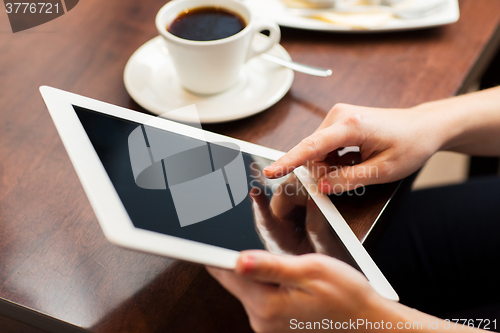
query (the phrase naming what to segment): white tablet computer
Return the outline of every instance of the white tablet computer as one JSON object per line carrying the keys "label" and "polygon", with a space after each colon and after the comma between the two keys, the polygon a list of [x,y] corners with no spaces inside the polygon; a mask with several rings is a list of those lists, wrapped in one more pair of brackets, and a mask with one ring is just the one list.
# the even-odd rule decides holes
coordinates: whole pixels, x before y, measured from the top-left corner
{"label": "white tablet computer", "polygon": [[282,254],[324,253],[343,260],[363,273],[377,292],[387,298],[398,301],[398,296],[366,251],[328,197],[317,191],[316,184],[305,168],[298,168],[293,175],[277,180],[267,180],[262,174],[263,169],[281,156],[282,152],[220,135],[158,117],[148,115],[49,87],[43,86],[40,91],[104,233],[108,240],[119,246],[193,262],[230,269],[234,268],[240,251],[250,249],[263,249]]}

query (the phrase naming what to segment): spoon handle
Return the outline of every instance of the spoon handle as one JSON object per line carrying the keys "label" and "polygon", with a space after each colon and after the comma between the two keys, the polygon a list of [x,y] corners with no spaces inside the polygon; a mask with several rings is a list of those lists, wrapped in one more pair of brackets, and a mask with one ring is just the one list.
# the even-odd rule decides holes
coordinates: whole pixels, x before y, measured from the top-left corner
{"label": "spoon handle", "polygon": [[322,77],[326,77],[331,75],[332,73],[331,69],[322,68],[313,66],[306,65],[287,60],[282,59],[278,57],[265,53],[261,54],[261,56],[264,59],[294,70],[300,72],[311,75]]}

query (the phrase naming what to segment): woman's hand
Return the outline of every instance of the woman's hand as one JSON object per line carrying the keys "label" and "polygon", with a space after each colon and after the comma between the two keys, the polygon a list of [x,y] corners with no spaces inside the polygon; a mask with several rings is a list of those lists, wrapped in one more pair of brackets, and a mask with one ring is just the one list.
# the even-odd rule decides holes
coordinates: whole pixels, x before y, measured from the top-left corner
{"label": "woman's hand", "polygon": [[[445,136],[439,122],[440,118],[427,108],[395,109],[384,109],[363,107],[344,104],[337,104],[329,113],[317,131],[305,139],[272,165],[264,170],[267,177],[276,178],[286,175],[299,166],[306,165],[312,169],[322,192],[327,193],[336,193],[352,190],[358,187],[378,183],[392,182],[408,176],[420,168],[430,156],[436,152],[443,144]],[[350,146],[359,146],[361,157],[361,163],[350,166],[337,167],[329,165],[326,160],[330,153],[340,148]]]}
{"label": "woman's hand", "polygon": [[275,255],[268,252],[255,250],[243,252],[238,261],[234,272],[210,267],[207,268],[211,275],[215,278],[230,292],[241,301],[248,315],[252,328],[257,332],[271,332],[275,333],[288,331],[306,322],[320,322],[324,325],[335,325],[335,322],[347,322],[359,319],[374,321],[404,320],[398,315],[400,304],[384,299],[375,292],[362,274],[350,266],[336,259],[318,254],[309,254],[298,256]]}
{"label": "woman's hand", "polygon": [[385,299],[376,293],[362,274],[342,261],[320,254],[307,254],[299,256],[290,256],[271,254],[265,250],[243,251],[239,258],[234,272],[222,269],[207,267],[208,272],[230,292],[241,301],[248,315],[252,328],[258,333],[267,333],[294,332],[298,330],[306,330],[310,332],[321,332],[328,330],[358,331],[372,333],[400,331],[420,333],[449,333],[453,331],[463,332],[464,328],[473,332],[481,332],[480,330],[460,325],[454,325],[437,318],[407,307],[399,303]]}
{"label": "woman's hand", "polygon": [[[380,109],[338,104],[330,112],[318,130],[265,170],[265,175],[270,178],[282,177],[301,165],[307,165],[317,179],[323,192],[335,193],[365,185],[395,181],[413,173],[437,150],[444,149],[473,154],[492,156],[500,155],[500,87],[441,101],[428,103],[409,109]],[[376,293],[362,274],[342,261],[319,254],[307,254],[299,256],[276,255],[265,251],[244,251],[239,258],[234,272],[226,270],[208,267],[208,271],[228,290],[243,303],[254,331],[275,333],[300,329],[300,324],[317,322],[331,324],[363,320],[375,323],[391,323],[391,329],[356,328],[366,332],[386,330],[390,331],[409,323],[413,327],[405,331],[418,332],[447,332],[464,329],[463,325],[447,326],[444,321],[383,298]],[[330,243],[322,238],[325,234],[314,217],[314,207],[309,200],[307,204],[306,229],[312,248],[328,253],[333,250],[323,245]],[[298,204],[285,197],[276,197],[276,203],[271,200],[270,207],[275,217],[284,216]],[[342,161],[337,154],[338,148],[358,146],[362,160]],[[429,327],[431,321],[439,326],[438,330]],[[305,202],[300,199],[299,206]]]}

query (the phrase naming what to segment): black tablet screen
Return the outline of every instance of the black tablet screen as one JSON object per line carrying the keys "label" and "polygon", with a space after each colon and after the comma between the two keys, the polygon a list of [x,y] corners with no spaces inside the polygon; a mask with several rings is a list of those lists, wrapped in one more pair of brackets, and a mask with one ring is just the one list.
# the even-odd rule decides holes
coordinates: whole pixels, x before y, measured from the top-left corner
{"label": "black tablet screen", "polygon": [[274,161],[239,151],[237,146],[224,143],[210,143],[79,107],[73,106],[91,142],[135,227],[233,250],[266,249],[272,252],[295,254],[319,252],[338,257],[359,269],[325,218],[308,198],[307,193],[294,175],[274,182],[262,176],[262,170]]}

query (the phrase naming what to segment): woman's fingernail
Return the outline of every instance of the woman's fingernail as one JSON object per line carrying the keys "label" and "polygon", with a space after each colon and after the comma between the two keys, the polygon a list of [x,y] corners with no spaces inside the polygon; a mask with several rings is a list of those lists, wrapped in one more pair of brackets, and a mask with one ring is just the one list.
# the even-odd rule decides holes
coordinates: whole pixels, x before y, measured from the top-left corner
{"label": "woman's fingernail", "polygon": [[249,198],[253,201],[255,201],[255,198],[259,196],[261,192],[260,193],[261,189],[260,188],[254,187],[250,190],[249,194]]}
{"label": "woman's fingernail", "polygon": [[264,172],[269,174],[270,173],[275,169],[275,165],[273,163],[272,165],[265,168],[264,167]]}
{"label": "woman's fingernail", "polygon": [[242,274],[247,274],[251,272],[254,269],[255,265],[255,259],[253,256],[249,255],[245,255],[242,257],[243,269]]}
{"label": "woman's fingernail", "polygon": [[318,184],[318,186],[321,192],[325,194],[329,194],[333,192],[333,188],[329,182],[325,180],[321,180]]}

